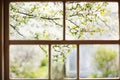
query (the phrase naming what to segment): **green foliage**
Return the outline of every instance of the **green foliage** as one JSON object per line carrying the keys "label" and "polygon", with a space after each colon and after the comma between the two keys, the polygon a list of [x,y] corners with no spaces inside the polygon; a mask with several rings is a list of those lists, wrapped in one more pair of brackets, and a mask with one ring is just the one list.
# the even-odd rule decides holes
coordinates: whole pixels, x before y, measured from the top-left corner
{"label": "green foliage", "polygon": [[[99,47],[95,54],[94,53],[93,61],[95,68],[95,70],[98,70],[92,75],[88,77],[93,77],[96,78],[94,77],[98,78],[96,77],[100,78],[113,77],[118,77],[118,71],[117,56],[117,52],[114,50],[110,48],[108,49],[102,46],[103,47]],[[99,72],[101,73],[98,73]]]}
{"label": "green foliage", "polygon": [[[61,16],[62,18],[63,11],[61,10],[62,8],[62,4],[59,2],[42,2],[44,3],[36,2],[29,2],[31,3],[25,2],[11,2],[9,6],[10,6],[10,11],[9,9],[10,17],[9,15],[10,20],[9,18],[10,24],[10,30],[11,28],[10,33],[11,33],[10,37],[14,35],[14,36],[16,40],[18,34],[21,38],[22,39],[31,39],[31,38],[35,40],[38,39],[46,40],[53,39],[53,38],[55,39],[59,39],[62,37],[57,35],[58,34],[53,35],[50,31],[45,28],[48,27],[52,27],[52,28],[54,27],[55,29],[59,27],[63,27],[62,20]],[[22,28],[27,29],[27,33],[31,34],[31,36],[27,37],[26,32],[24,33],[25,30],[20,31],[22,30],[20,29],[24,29]],[[41,28],[44,30],[38,31],[37,31],[37,29]],[[56,6],[61,6],[57,9],[56,10]],[[34,28],[34,30],[32,30],[30,29]],[[39,24],[36,24],[37,22]],[[35,21],[36,23],[34,23]],[[14,26],[11,26],[12,25]],[[20,35],[21,34],[23,35]]]}
{"label": "green foliage", "polygon": [[[106,7],[110,4],[106,2],[99,3],[97,2],[91,2],[77,3],[78,2],[69,3],[68,1],[67,6],[67,16],[66,21],[67,19],[70,23],[67,24],[69,35],[73,37],[73,38],[80,39],[85,39],[87,37],[91,37],[89,38],[95,37],[93,36],[97,33],[101,33],[97,36],[101,35],[100,36],[104,35],[104,32],[107,32],[107,30],[109,27],[109,25],[106,25],[108,21],[109,20],[104,20],[104,18],[107,18],[109,16],[108,13],[110,14],[110,12],[108,12],[108,8]],[[93,28],[88,28],[91,27]],[[89,35],[86,35],[87,34]]]}
{"label": "green foliage", "polygon": [[[42,62],[40,66],[40,67],[34,69],[29,67],[30,66],[19,66],[19,64],[17,63],[12,63],[12,65],[10,67],[11,72],[10,77],[13,77],[14,74],[15,77],[13,78],[38,78],[42,77],[47,78],[48,77],[48,73],[46,72],[48,72],[47,61],[46,60],[42,60]],[[22,71],[19,70],[22,69]],[[15,64],[17,65],[14,65]]]}
{"label": "green foliage", "polygon": [[[86,39],[84,38],[89,37],[93,37],[95,33],[100,33],[100,36],[104,34],[104,32],[107,32],[107,26],[109,29],[109,25],[107,24],[108,20],[108,14],[110,14],[110,13],[107,7],[110,4],[107,2],[100,2],[102,3],[96,2],[83,2],[85,3],[71,2],[72,3],[67,2],[66,5],[66,21],[68,21],[70,22],[66,25],[68,28],[69,35],[77,39]],[[15,2],[17,3],[11,3],[10,6],[10,24],[13,23],[12,25],[16,26],[16,30],[19,32],[20,27],[18,26],[23,26],[27,24],[30,20],[34,20],[45,23],[44,24],[44,26],[52,25],[54,24],[57,27],[63,27],[62,24],[63,24],[61,18],[62,20],[63,11],[62,9],[58,10],[50,8],[50,7],[54,7],[50,5],[52,5],[57,6],[55,5],[62,6],[62,4],[56,2],[52,4],[53,3],[46,3],[48,2],[42,3],[32,3],[34,4],[28,3],[19,3]],[[35,32],[34,39],[41,39],[50,40],[51,38],[50,32],[49,34],[48,31],[45,30],[40,33]],[[90,29],[87,28],[90,26],[92,26],[92,28]],[[11,35],[12,34],[15,33],[10,31]],[[105,27],[101,27],[101,23],[103,26]],[[27,5],[29,6],[25,7],[23,7]],[[80,22],[79,23],[77,22],[76,21],[76,20]],[[88,34],[86,37],[86,33],[88,33]],[[99,31],[96,29],[99,28]],[[55,36],[53,35],[52,35],[53,37]],[[29,8],[27,7],[30,6]],[[31,24],[30,26],[32,27]],[[56,39],[58,39],[57,37]]]}
{"label": "green foliage", "polygon": [[46,58],[42,60],[41,63],[41,68],[43,66],[47,66],[48,62],[47,64],[48,60]]}
{"label": "green foliage", "polygon": [[[34,48],[34,49],[30,51],[29,50],[28,45],[27,48],[23,49],[23,50],[19,47],[17,48],[23,51],[22,52],[20,51],[17,51],[16,48],[14,49],[15,53],[18,53],[17,55],[14,55],[12,52],[10,56],[11,56],[10,59],[11,57],[10,62],[10,77],[13,78],[48,78],[48,56],[45,55],[48,55],[48,51],[47,47],[49,46],[45,45],[44,46],[42,45],[38,45],[36,48],[34,45],[30,46]],[[34,50],[38,50],[39,52],[36,53]],[[18,57],[20,57],[19,61],[18,58]],[[21,52],[20,55],[19,52]]]}
{"label": "green foliage", "polygon": [[74,45],[54,45],[52,46],[53,52],[53,57],[52,55],[53,62],[63,62],[64,63],[67,56],[68,55],[69,55],[71,51],[72,51],[77,47]]}

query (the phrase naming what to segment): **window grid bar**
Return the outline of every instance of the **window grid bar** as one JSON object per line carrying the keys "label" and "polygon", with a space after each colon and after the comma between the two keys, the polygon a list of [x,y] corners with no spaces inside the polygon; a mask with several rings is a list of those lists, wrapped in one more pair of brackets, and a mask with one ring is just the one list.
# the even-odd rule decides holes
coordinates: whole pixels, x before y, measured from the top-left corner
{"label": "window grid bar", "polygon": [[[99,79],[89,79],[85,78],[87,79],[80,78],[82,79],[77,79],[77,80],[119,80],[119,78],[112,78],[112,79],[110,78],[106,79],[108,78],[104,79],[106,78],[101,79],[103,78]],[[12,80],[34,80],[32,79],[9,79]],[[33,79],[36,80],[49,80],[47,79]],[[76,79],[64,79],[65,80],[76,80]]]}
{"label": "window grid bar", "polygon": [[3,73],[2,67],[3,69],[3,60],[2,62],[3,56],[2,58],[3,54],[3,51],[2,53],[3,49],[3,43],[2,45],[3,38],[2,40],[3,36],[3,31],[2,33],[3,25],[3,0],[2,0],[0,4],[0,10],[1,8],[0,13],[1,13],[0,16],[0,66],[1,64],[0,69],[0,76],[1,74],[0,79],[2,80],[3,76],[2,71]]}
{"label": "window grid bar", "polygon": [[[12,80],[49,80],[47,79],[9,79]],[[75,80],[77,79],[73,79],[69,78],[70,79],[63,79],[66,80]],[[50,78],[50,80],[51,80],[51,79]]]}
{"label": "window grid bar", "polygon": [[119,29],[119,41],[120,39],[120,1],[118,1],[118,17],[119,23],[118,21]]}
{"label": "window grid bar", "polygon": [[64,0],[63,2],[63,39],[65,42],[65,38],[66,34],[65,36],[66,30],[66,17],[65,19],[66,15],[66,5],[64,4],[66,4]]}
{"label": "window grid bar", "polygon": [[41,41],[27,40],[22,41],[24,40],[19,41],[21,40],[16,41],[18,40],[13,40],[8,42],[10,44],[120,44],[120,40],[90,40],[92,41],[88,40],[83,40],[81,41],[77,40],[73,40],[69,41],[71,40],[67,41]]}
{"label": "window grid bar", "polygon": [[[120,42],[120,1],[118,1],[118,13],[119,25],[119,44]],[[118,66],[119,64],[119,70],[118,68],[119,72],[119,74],[118,72],[119,76],[118,76],[120,80],[120,45],[119,46],[119,61]]]}
{"label": "window grid bar", "polygon": [[69,1],[82,2],[119,2],[119,0],[67,0],[65,1]]}
{"label": "window grid bar", "polygon": [[79,51],[79,45],[77,43],[77,79],[79,80],[79,75],[80,71],[79,73],[80,69],[80,65],[79,67],[80,59],[79,54],[80,56]]}
{"label": "window grid bar", "polygon": [[64,0],[9,0],[9,2],[51,2],[62,1],[66,1]]}
{"label": "window grid bar", "polygon": [[49,73],[49,75],[48,73],[49,77],[48,79],[51,80],[51,45],[49,43],[49,53],[48,51],[49,55],[49,71],[48,69]]}
{"label": "window grid bar", "polygon": [[32,78],[34,79],[24,78],[25,79],[20,78],[18,79],[9,79],[12,80],[49,80],[47,79],[36,79]]}
{"label": "window grid bar", "polygon": [[9,1],[5,0],[3,1],[5,2],[4,5],[5,9],[4,10],[5,14],[4,12],[4,23],[5,21],[4,26],[4,31],[5,29],[4,34],[5,34],[4,37],[5,35],[4,40],[5,38],[4,46],[5,44],[4,49],[4,80],[9,80]]}
{"label": "window grid bar", "polygon": [[119,66],[118,71],[119,69],[118,74],[119,76],[118,76],[120,80],[120,45],[119,46],[119,50],[118,53],[119,51],[118,57],[119,55],[119,62],[118,60],[119,63],[118,64]]}
{"label": "window grid bar", "polygon": [[78,80],[119,80],[119,78],[102,78],[100,79],[101,78],[96,79],[90,78],[92,79],[84,78],[85,79],[81,78]]}
{"label": "window grid bar", "polygon": [[116,2],[117,1],[118,2],[120,0],[8,0],[11,2],[33,2],[31,1],[38,2],[43,2],[41,1],[45,2],[48,1],[52,2],[59,1],[71,1],[84,2],[92,2],[96,1],[99,2],[103,1],[112,2]]}

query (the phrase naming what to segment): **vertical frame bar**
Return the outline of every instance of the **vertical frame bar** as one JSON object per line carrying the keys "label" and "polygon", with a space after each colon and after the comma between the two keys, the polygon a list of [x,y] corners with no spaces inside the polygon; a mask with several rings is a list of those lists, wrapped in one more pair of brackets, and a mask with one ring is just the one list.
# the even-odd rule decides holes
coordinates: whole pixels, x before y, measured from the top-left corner
{"label": "vertical frame bar", "polygon": [[66,0],[63,0],[63,39],[65,42],[66,32]]}
{"label": "vertical frame bar", "polygon": [[4,28],[5,32],[4,30],[5,37],[3,38],[5,38],[4,47],[4,78],[5,80],[9,80],[9,0],[4,0],[5,2],[4,8],[5,6],[4,10],[5,8],[4,12],[5,10],[4,15],[5,13],[4,20]]}
{"label": "vertical frame bar", "polygon": [[2,80],[2,16],[3,12],[2,14],[2,8],[3,0],[1,0],[0,3],[0,66],[1,64],[0,69],[0,80]]}
{"label": "vertical frame bar", "polygon": [[117,74],[118,76],[116,77],[120,80],[120,44],[116,44],[118,45],[118,64],[117,62],[118,66],[118,67],[117,71],[118,69]]}
{"label": "vertical frame bar", "polygon": [[120,1],[118,1],[118,16],[119,24],[118,22],[119,30],[119,42],[120,40]]}
{"label": "vertical frame bar", "polygon": [[120,2],[119,0],[118,2],[118,13],[119,25],[119,69],[118,74],[119,76],[118,76],[120,80]]}
{"label": "vertical frame bar", "polygon": [[49,43],[49,78],[47,79],[51,80],[51,45]]}
{"label": "vertical frame bar", "polygon": [[79,54],[80,56],[79,51],[79,44],[77,44],[77,80],[79,80]]}
{"label": "vertical frame bar", "polygon": [[1,14],[2,17],[1,18],[2,22],[1,20],[2,23],[1,28],[1,52],[2,58],[1,56],[2,63],[1,67],[2,66],[1,70],[2,69],[1,71],[2,75],[2,80],[4,80],[4,0],[2,0],[1,4],[1,8],[2,14],[1,12],[2,16]]}

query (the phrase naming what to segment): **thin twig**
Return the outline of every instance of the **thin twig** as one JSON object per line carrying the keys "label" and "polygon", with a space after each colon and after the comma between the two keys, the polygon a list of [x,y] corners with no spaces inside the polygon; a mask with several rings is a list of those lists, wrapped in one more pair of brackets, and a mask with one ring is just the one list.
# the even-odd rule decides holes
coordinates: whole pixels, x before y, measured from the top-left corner
{"label": "thin twig", "polygon": [[16,28],[17,27],[11,24],[10,25],[17,33],[23,37],[26,37],[24,35],[19,32]]}

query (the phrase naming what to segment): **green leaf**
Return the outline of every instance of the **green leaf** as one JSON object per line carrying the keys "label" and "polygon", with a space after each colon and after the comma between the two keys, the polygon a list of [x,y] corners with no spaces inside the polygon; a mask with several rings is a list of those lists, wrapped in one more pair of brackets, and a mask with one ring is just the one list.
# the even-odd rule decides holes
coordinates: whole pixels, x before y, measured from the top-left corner
{"label": "green leaf", "polygon": [[90,35],[93,36],[95,34],[92,32],[90,32]]}

